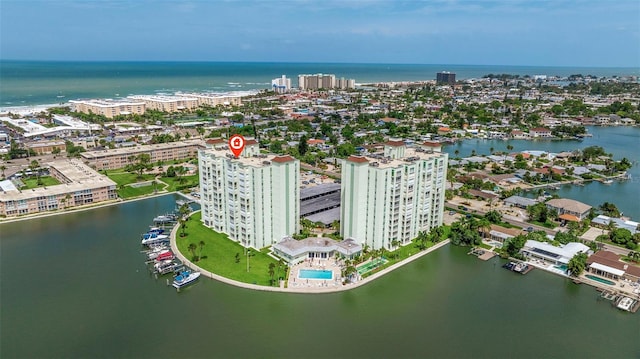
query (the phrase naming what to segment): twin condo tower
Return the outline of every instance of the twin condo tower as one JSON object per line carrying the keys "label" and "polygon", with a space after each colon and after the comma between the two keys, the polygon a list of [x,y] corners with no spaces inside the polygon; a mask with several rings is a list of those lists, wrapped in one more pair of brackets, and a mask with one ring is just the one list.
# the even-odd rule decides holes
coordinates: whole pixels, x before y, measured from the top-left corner
{"label": "twin condo tower", "polygon": [[[408,148],[403,141],[389,141],[383,144],[383,151],[362,156],[351,156],[342,161],[341,188],[340,233],[343,238],[352,238],[358,243],[373,249],[390,248],[408,243],[420,233],[442,225],[443,219],[448,154],[441,152],[440,143],[427,142]],[[261,153],[256,140],[247,140],[243,154],[238,158],[232,155],[224,139],[207,140],[206,148],[199,151],[200,194],[203,224],[215,231],[227,234],[230,238],[244,246],[258,249],[270,246],[300,231],[300,161],[292,157]]]}

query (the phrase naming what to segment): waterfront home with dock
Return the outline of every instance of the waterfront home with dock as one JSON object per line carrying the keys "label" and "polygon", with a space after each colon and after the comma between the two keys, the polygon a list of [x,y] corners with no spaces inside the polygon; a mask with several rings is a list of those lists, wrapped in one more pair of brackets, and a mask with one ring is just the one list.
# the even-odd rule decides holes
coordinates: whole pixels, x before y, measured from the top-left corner
{"label": "waterfront home with dock", "polygon": [[594,274],[607,278],[616,280],[625,279],[635,282],[640,280],[640,267],[636,266],[620,261],[620,257],[611,251],[601,250],[590,256],[587,260],[587,271]]}
{"label": "waterfront home with dock", "polygon": [[587,246],[581,243],[573,242],[568,243],[565,245],[556,247],[549,243],[532,240],[527,240],[521,251],[523,255],[529,259],[535,259],[555,265],[567,265],[570,259],[580,252],[591,254],[592,252]]}

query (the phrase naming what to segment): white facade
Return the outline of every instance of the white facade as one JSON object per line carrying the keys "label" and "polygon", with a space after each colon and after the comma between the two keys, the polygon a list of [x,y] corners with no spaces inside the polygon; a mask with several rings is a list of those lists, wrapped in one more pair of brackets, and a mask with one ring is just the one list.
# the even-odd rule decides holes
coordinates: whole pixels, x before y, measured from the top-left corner
{"label": "white facade", "polygon": [[[244,246],[259,249],[269,246],[299,231],[299,176],[300,166],[299,161],[289,156],[261,155],[255,152],[251,155],[243,154],[238,160],[232,155],[225,140],[207,142],[207,149],[199,151],[200,188],[203,223],[214,230],[228,235],[230,239],[237,241]],[[245,150],[255,147],[249,144]]]}
{"label": "white facade", "polygon": [[280,78],[273,79],[271,83],[272,83],[272,88],[275,92],[280,93],[284,93],[288,92],[291,88],[291,79],[288,78],[284,75]]}
{"label": "white facade", "polygon": [[341,235],[345,238],[354,237],[359,243],[368,244],[372,249],[392,248],[392,243],[395,239],[400,245],[407,244],[418,235],[419,231],[428,231],[433,228],[442,225],[445,195],[445,189],[448,155],[444,153],[434,152],[426,147],[408,148],[400,142],[390,142],[385,145],[384,155],[376,157],[366,157],[352,156],[342,162]]}

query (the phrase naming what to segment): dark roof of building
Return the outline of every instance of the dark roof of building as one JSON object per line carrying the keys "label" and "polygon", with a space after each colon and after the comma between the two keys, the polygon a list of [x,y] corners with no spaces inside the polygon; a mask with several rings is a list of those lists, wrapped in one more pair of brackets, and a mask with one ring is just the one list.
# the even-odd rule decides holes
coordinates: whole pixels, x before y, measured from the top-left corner
{"label": "dark roof of building", "polygon": [[328,183],[322,184],[316,186],[300,189],[300,200],[303,201],[319,196],[325,195],[334,192],[340,192],[341,185],[337,183]]}
{"label": "dark roof of building", "polygon": [[325,211],[310,215],[305,218],[313,222],[320,222],[326,225],[330,225],[335,221],[340,219],[341,207],[336,207],[338,208],[333,208]]}
{"label": "dark roof of building", "polygon": [[339,207],[341,202],[341,196],[340,192],[329,193],[329,194],[313,198],[306,200],[300,202],[300,216],[304,217],[305,216],[317,213],[328,210],[334,208]]}

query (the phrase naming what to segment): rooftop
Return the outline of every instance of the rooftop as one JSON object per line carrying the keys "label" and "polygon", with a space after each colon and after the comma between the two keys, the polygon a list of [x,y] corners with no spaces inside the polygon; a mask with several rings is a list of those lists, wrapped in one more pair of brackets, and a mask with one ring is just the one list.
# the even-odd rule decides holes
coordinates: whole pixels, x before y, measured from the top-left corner
{"label": "rooftop", "polygon": [[436,158],[442,158],[448,155],[446,153],[434,152],[428,151],[419,147],[414,148],[407,148],[404,153],[405,157],[398,159],[391,159],[379,154],[374,154],[367,156],[351,156],[345,161],[360,163],[369,162],[370,166],[382,168],[396,168],[420,160],[430,160]]}

